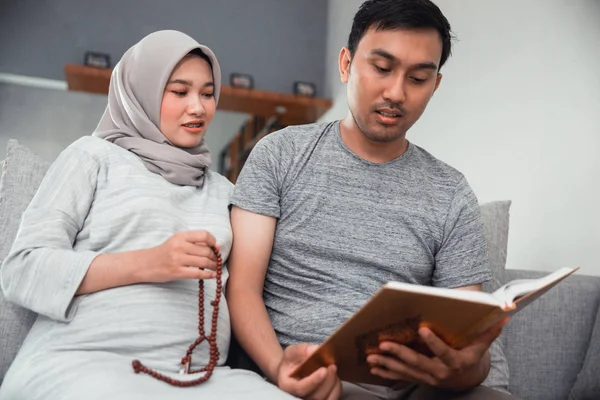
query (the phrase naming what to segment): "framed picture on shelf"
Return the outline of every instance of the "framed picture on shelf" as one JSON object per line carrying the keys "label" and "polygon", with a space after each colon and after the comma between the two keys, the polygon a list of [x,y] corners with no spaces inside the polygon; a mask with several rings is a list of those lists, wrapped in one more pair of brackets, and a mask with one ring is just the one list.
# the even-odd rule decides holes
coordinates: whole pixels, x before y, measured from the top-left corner
{"label": "framed picture on shelf", "polygon": [[230,85],[234,87],[248,89],[253,89],[254,85],[253,78],[251,75],[238,73],[232,73],[230,76]]}
{"label": "framed picture on shelf", "polygon": [[294,84],[294,93],[297,95],[311,97],[315,97],[316,95],[316,87],[313,83],[297,81]]}
{"label": "framed picture on shelf", "polygon": [[107,54],[89,51],[85,53],[84,60],[84,65],[99,68],[107,69],[111,68],[110,56]]}

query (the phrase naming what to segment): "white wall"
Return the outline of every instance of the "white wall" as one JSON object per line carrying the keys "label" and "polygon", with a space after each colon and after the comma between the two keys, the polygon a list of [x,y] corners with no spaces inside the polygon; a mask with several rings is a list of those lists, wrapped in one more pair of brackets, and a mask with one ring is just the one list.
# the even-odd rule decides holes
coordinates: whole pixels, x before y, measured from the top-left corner
{"label": "white wall", "polygon": [[[408,134],[409,139],[466,174],[481,203],[501,199],[512,199],[507,268],[551,270],[564,266],[581,266],[581,273],[600,275],[600,259],[595,250],[600,243],[600,86],[600,2],[593,0],[437,0],[436,2],[448,18],[457,37],[453,55],[443,69],[444,79],[423,117]],[[342,118],[346,113],[345,89],[339,82],[336,62],[339,49],[345,43],[353,15],[362,0],[329,0],[328,86],[336,103],[323,120]]]}

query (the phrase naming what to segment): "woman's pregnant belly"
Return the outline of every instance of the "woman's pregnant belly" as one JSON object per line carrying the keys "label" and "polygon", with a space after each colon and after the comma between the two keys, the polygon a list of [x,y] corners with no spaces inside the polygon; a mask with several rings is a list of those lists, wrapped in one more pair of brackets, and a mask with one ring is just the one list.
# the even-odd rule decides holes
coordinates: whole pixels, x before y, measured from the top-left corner
{"label": "woman's pregnant belly", "polygon": [[[109,352],[137,359],[149,367],[174,372],[178,371],[181,358],[185,355],[188,348],[199,336],[198,326],[199,316],[198,291],[198,280],[186,280],[160,284],[141,284],[111,289],[84,296],[75,300],[77,310],[72,322],[55,324],[47,337],[48,350],[67,351],[71,350]],[[225,362],[230,339],[230,324],[227,304],[223,294],[220,299],[217,329],[217,344],[220,354],[219,365]],[[206,280],[204,284],[204,326],[207,337],[211,332],[213,307],[210,303],[214,300],[216,280]],[[192,356],[192,365],[194,369],[208,364],[209,356],[208,344],[206,341],[197,346]]]}

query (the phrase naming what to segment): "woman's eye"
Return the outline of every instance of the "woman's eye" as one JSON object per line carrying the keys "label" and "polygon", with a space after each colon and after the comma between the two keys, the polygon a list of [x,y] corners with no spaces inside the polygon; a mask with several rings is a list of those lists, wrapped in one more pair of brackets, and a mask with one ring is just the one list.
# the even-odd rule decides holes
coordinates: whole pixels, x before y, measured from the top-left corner
{"label": "woman's eye", "polygon": [[181,97],[185,96],[187,92],[183,91],[173,91],[171,92],[175,94],[180,97]]}

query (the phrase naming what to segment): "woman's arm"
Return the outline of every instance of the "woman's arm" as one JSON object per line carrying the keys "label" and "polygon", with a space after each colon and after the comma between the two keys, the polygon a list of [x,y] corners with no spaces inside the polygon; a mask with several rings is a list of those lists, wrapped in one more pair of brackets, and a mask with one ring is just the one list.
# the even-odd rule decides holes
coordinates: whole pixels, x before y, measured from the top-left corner
{"label": "woman's arm", "polygon": [[76,293],[77,295],[91,293],[115,287],[144,282],[165,282],[178,279],[209,279],[217,277],[215,272],[217,260],[212,247],[216,246],[216,239],[209,233],[205,231],[187,231],[176,234],[160,245],[152,248],[119,253],[103,254],[94,259]]}
{"label": "woman's arm", "polygon": [[68,147],[57,159],[48,171],[30,204],[23,215],[19,231],[12,248],[0,270],[1,285],[7,299],[24,307],[57,320],[70,321],[76,312],[73,301],[74,296],[141,282],[165,282],[178,279],[214,279],[217,260],[212,249],[218,246],[214,237],[206,231],[190,231],[177,233],[163,243],[153,248],[110,254],[73,250],[73,244],[87,217],[94,198],[100,164],[94,157],[79,149]]}
{"label": "woman's arm", "polygon": [[73,297],[87,271],[89,266],[99,253],[88,251],[75,252],[72,247],[77,234],[81,229],[93,201],[100,164],[94,157],[72,146],[62,152],[47,172],[34,197],[22,216],[20,227],[13,245],[0,270],[0,283],[6,299],[38,313],[59,320],[70,320],[76,311],[70,308]]}
{"label": "woman's arm", "polygon": [[144,264],[148,261],[147,250],[128,251],[127,252],[110,254],[100,254],[91,264],[85,276],[75,294],[79,295],[91,293],[116,287],[138,283],[143,281],[141,272]]}

